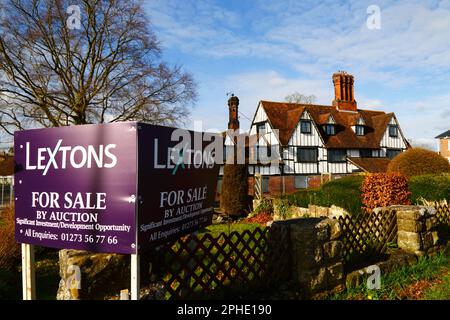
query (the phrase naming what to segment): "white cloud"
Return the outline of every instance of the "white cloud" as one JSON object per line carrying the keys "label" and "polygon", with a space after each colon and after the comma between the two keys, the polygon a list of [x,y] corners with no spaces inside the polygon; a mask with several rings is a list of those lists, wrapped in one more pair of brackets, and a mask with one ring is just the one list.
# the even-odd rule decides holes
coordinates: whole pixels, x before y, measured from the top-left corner
{"label": "white cloud", "polygon": [[[440,6],[428,7],[426,2],[392,3],[381,1],[382,30],[369,30],[366,25],[368,3],[344,4],[329,2],[313,6],[291,2],[276,3],[256,2],[254,8],[255,14],[233,12],[202,1],[196,2],[153,1],[147,5],[154,24],[159,28],[164,44],[177,47],[184,51],[217,57],[234,56],[251,56],[274,59],[289,63],[293,67],[307,64],[318,69],[330,68],[337,65],[356,70],[362,70],[369,74],[382,75],[381,80],[389,81],[403,77],[408,78],[403,83],[408,83],[418,68],[425,68],[430,72],[440,73],[445,69],[450,70],[450,10],[444,2]],[[245,29],[242,25],[244,18],[250,26],[255,19],[256,30]],[[400,70],[385,71],[386,68],[400,68]],[[252,33],[252,31],[261,31],[264,33]],[[270,16],[261,16],[265,13]]]}
{"label": "white cloud", "polygon": [[[284,76],[277,72],[272,70],[264,70],[259,72],[236,74],[215,82],[214,85],[208,85],[208,90],[214,95],[216,92],[215,99],[205,98],[194,111],[191,117],[192,121],[203,119],[205,128],[226,128],[228,120],[227,98],[222,92],[232,84],[235,94],[240,98],[240,120],[241,128],[245,130],[249,128],[251,119],[253,118],[257,105],[260,100],[283,101],[286,96],[295,92],[299,92],[308,95],[316,95],[318,104],[330,105],[333,98],[333,87],[330,78],[318,80],[314,80],[303,78],[292,78]],[[188,127],[192,127],[191,123]]]}
{"label": "white cloud", "polygon": [[[241,101],[241,111],[251,118],[260,99],[283,100],[286,95],[296,91],[317,96],[320,104],[330,104],[333,98],[331,74],[339,69],[348,71],[356,77],[355,90],[359,107],[396,113],[407,136],[416,139],[424,138],[430,139],[448,127],[450,115],[450,96],[443,93],[449,92],[450,52],[450,1],[412,0],[406,3],[384,0],[343,3],[329,0],[324,2],[287,0],[279,1],[254,0],[250,10],[231,10],[203,1],[169,1],[153,1],[146,4],[151,18],[164,45],[205,59],[231,57],[248,59],[253,57],[264,61],[280,63],[293,70],[287,77],[270,65],[263,67],[258,71],[243,72],[224,78],[220,77],[201,99],[202,103],[193,113],[193,118],[208,118],[207,122],[216,127],[222,123],[224,128],[228,119],[225,92],[233,88]],[[380,5],[381,11],[381,30],[370,30],[366,27],[367,7],[372,4]],[[365,85],[369,88],[378,88],[369,93],[359,89]],[[242,126],[248,125],[246,119],[241,119]]]}

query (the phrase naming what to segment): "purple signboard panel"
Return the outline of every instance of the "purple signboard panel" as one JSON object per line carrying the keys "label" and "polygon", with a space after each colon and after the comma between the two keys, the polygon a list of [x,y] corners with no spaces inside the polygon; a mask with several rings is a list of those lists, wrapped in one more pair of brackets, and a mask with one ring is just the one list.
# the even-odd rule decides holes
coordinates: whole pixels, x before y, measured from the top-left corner
{"label": "purple signboard panel", "polygon": [[135,206],[137,162],[136,155],[136,122],[111,124],[89,125],[31,130],[16,132],[14,137],[15,171],[15,190],[16,238],[18,242],[50,247],[86,250],[95,252],[136,253],[136,223]]}
{"label": "purple signboard panel", "polygon": [[[138,138],[138,192],[139,196],[137,200],[138,218],[138,240],[139,250],[145,250],[157,245],[177,238],[211,224],[219,167],[212,157],[213,141],[220,141],[221,136],[139,123]],[[216,145],[222,149],[222,144]]]}

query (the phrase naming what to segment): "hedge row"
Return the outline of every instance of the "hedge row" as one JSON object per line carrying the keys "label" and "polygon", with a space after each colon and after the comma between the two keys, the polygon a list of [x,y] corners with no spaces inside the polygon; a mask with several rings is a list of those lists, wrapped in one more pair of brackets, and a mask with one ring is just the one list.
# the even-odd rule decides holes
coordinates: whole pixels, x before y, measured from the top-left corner
{"label": "hedge row", "polygon": [[[328,207],[334,205],[341,207],[353,214],[359,214],[362,210],[363,204],[361,198],[361,189],[364,177],[360,175],[354,175],[331,181],[325,184],[320,189],[310,189],[302,190],[287,196],[289,204],[301,207],[306,207],[310,204]],[[422,197],[428,200],[436,201],[445,199],[450,202],[450,175],[446,174],[430,175],[415,176],[409,179],[408,184],[408,188],[411,193],[410,197],[411,203],[416,204],[418,199]]]}

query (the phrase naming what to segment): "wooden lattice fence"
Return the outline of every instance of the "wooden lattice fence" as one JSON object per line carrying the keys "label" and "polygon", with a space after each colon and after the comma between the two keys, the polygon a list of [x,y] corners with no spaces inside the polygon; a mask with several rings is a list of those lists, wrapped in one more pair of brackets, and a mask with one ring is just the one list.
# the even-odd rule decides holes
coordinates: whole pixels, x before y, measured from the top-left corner
{"label": "wooden lattice fence", "polygon": [[371,259],[375,259],[385,254],[388,247],[397,242],[397,223],[396,212],[393,210],[381,210],[370,213],[365,213],[355,216],[346,216],[337,218],[341,226],[342,230],[343,253],[345,261],[347,265],[357,264]]}
{"label": "wooden lattice fence", "polygon": [[434,206],[436,210],[436,225],[441,237],[443,241],[450,240],[450,204],[449,206],[446,202],[444,203],[438,203],[434,204]]}
{"label": "wooden lattice fence", "polygon": [[436,221],[438,225],[450,225],[450,205],[442,203],[438,203],[434,205],[434,206],[436,210]]}
{"label": "wooden lattice fence", "polygon": [[161,279],[165,299],[187,299],[207,297],[219,297],[226,292],[237,291],[243,288],[257,287],[264,282],[265,272],[267,268],[266,257],[268,249],[268,230],[258,228],[253,231],[247,230],[240,232],[222,233],[217,237],[213,237],[210,233],[206,233],[198,235],[192,234],[166,245],[159,250],[163,256],[163,273]]}

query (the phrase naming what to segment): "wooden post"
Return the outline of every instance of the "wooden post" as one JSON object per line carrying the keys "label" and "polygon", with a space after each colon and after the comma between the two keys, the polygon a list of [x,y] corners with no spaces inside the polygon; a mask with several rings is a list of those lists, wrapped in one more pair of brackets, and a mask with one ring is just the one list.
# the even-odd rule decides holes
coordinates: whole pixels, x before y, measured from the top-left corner
{"label": "wooden post", "polygon": [[140,298],[140,263],[139,254],[132,254],[131,257],[131,300],[139,300]]}
{"label": "wooden post", "polygon": [[9,200],[10,205],[14,202],[13,197],[13,184],[14,186],[13,176],[10,180],[9,189],[10,187],[9,191],[10,189],[10,202]]}
{"label": "wooden post", "polygon": [[1,181],[1,186],[2,190],[1,193],[1,197],[0,206],[4,206],[4,189],[6,181],[6,178],[2,178]]}
{"label": "wooden post", "polygon": [[262,175],[258,173],[259,174],[255,173],[254,176],[254,187],[255,199],[260,200],[262,199]]}
{"label": "wooden post", "polygon": [[34,264],[35,266],[34,255],[34,246],[29,244],[21,244],[22,254],[22,276],[23,296],[23,300],[36,300],[35,283],[35,271]]}

